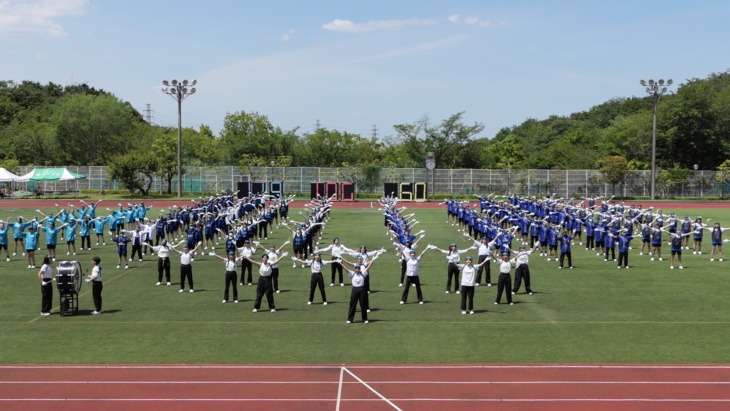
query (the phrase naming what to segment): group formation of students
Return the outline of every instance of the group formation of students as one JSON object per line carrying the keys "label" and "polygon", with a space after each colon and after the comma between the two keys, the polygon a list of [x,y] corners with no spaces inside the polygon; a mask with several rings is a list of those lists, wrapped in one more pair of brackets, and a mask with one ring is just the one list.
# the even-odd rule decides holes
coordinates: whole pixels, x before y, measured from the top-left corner
{"label": "group formation of students", "polygon": [[[40,250],[39,233],[44,232],[48,261],[55,261],[58,234],[66,239],[67,255],[76,254],[75,240],[77,229],[82,240],[81,248],[91,250],[92,231],[96,238],[96,245],[106,245],[105,229],[118,250],[117,268],[129,268],[129,262],[153,254],[157,256],[158,285],[171,285],[170,258],[173,253],[180,256],[180,291],[195,292],[191,264],[201,248],[224,262],[225,272],[223,303],[238,302],[238,285],[254,285],[253,266],[257,267],[258,275],[253,311],[258,312],[265,296],[270,311],[276,312],[274,295],[279,292],[279,263],[290,253],[281,251],[291,243],[293,267],[309,268],[312,273],[308,303],[312,305],[317,289],[325,306],[327,302],[323,269],[329,264],[331,276],[330,286],[344,286],[344,271],[351,278],[352,286],[347,322],[352,322],[359,304],[363,322],[368,322],[371,267],[386,248],[370,251],[364,246],[349,248],[335,238],[329,246],[320,248],[318,244],[332,207],[331,199],[319,198],[304,206],[301,222],[289,217],[290,197],[283,198],[261,195],[238,198],[226,195],[171,208],[153,221],[146,217],[150,208],[143,203],[120,205],[107,216],[96,216],[100,201],[59,208],[57,213],[40,214],[29,219],[20,216],[12,223],[0,222],[0,252],[4,249],[9,262],[8,230],[12,229],[15,242],[14,256],[20,251],[27,256],[29,269],[35,267],[35,251]],[[401,304],[407,304],[410,288],[415,288],[418,305],[424,303],[419,274],[419,263],[429,249],[446,255],[446,293],[461,294],[461,314],[474,314],[474,290],[481,285],[492,286],[491,262],[499,269],[495,304],[500,304],[504,293],[509,306],[525,281],[525,294],[532,295],[529,261],[534,252],[558,263],[558,268],[573,268],[572,249],[577,244],[607,261],[616,261],[618,268],[629,268],[629,254],[634,238],[639,237],[641,242],[639,255],[649,254],[651,261],[663,261],[661,250],[664,233],[671,247],[670,268],[674,268],[675,256],[682,269],[682,250],[693,249],[693,254],[702,255],[703,232],[709,231],[711,240],[710,261],[722,261],[723,227],[717,222],[711,226],[703,223],[701,217],[679,219],[675,214],[594,198],[572,201],[550,198],[478,196],[478,207],[469,202],[446,200],[447,223],[457,228],[470,244],[461,250],[455,242],[443,249],[430,244],[418,250],[426,231],[415,232],[415,213],[405,214],[406,207],[398,207],[398,199],[386,196],[380,200],[387,233],[395,246],[400,265]],[[261,244],[275,227],[286,227],[292,237],[279,246]],[[217,256],[215,249],[221,242],[226,256]],[[516,270],[514,284],[511,277],[512,267]],[[473,249],[477,258],[466,254]]]}

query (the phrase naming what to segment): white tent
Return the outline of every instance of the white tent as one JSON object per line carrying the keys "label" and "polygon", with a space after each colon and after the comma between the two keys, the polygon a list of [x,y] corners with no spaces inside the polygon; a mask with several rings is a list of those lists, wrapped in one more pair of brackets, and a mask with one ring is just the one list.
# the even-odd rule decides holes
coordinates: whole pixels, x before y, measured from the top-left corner
{"label": "white tent", "polygon": [[15,181],[18,177],[18,176],[10,172],[4,168],[0,167],[0,182],[11,182]]}

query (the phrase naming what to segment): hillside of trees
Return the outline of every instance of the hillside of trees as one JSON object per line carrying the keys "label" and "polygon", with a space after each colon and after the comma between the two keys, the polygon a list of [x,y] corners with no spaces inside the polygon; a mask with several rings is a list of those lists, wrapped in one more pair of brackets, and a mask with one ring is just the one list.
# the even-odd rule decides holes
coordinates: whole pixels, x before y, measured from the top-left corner
{"label": "hillside of trees", "polygon": [[[310,133],[282,129],[272,124],[265,114],[241,111],[225,114],[222,131],[216,136],[207,125],[183,129],[183,149],[184,165],[290,166],[353,167],[373,166],[402,168],[423,166],[427,152],[435,152],[438,168],[545,169],[596,169],[617,158],[629,169],[649,169],[651,149],[652,97],[615,98],[582,112],[540,120],[528,119],[518,125],[503,128],[492,138],[482,135],[484,124],[464,124],[462,112],[438,121],[426,117],[407,123],[393,125],[384,138],[376,139],[340,130],[321,129]],[[13,170],[19,165],[108,165],[116,176],[137,172],[171,181],[176,173],[177,129],[146,124],[138,111],[109,92],[84,85],[63,86],[51,83],[0,81],[0,166]],[[680,84],[660,100],[658,113],[657,162],[660,169],[691,169],[696,164],[703,170],[726,169],[730,164],[730,70]]]}

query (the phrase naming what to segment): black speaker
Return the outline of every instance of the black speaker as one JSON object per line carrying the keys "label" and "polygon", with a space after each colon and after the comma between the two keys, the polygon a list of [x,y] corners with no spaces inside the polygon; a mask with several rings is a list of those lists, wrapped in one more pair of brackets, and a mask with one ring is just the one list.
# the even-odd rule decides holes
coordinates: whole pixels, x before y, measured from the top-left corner
{"label": "black speaker", "polygon": [[318,195],[320,196],[324,196],[325,192],[325,183],[311,183],[311,185],[310,198],[315,199],[316,199]]}
{"label": "black speaker", "polygon": [[389,196],[398,196],[399,194],[398,183],[384,183],[384,195]]}
{"label": "black speaker", "polygon": [[237,184],[238,194],[238,198],[248,197],[250,190],[250,183],[248,182],[238,182]]}

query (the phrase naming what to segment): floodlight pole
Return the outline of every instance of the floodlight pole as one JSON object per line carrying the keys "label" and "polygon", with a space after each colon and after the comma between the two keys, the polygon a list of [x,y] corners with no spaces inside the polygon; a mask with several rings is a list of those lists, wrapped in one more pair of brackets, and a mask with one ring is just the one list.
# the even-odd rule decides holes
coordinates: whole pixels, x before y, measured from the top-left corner
{"label": "floodlight pole", "polygon": [[[656,197],[656,141],[657,119],[657,111],[658,103],[662,95],[666,93],[668,89],[665,85],[665,81],[662,79],[656,82],[650,79],[647,83],[641,79],[640,84],[646,87],[646,92],[653,97],[653,114],[652,137],[651,170],[651,187],[650,194],[653,201]],[[670,79],[666,81],[666,86],[669,86],[674,82]]]}
{"label": "floodlight pole", "polygon": [[189,84],[193,86],[197,85],[197,80],[193,80],[190,84],[187,79],[180,82],[173,80],[170,82],[164,80],[162,85],[167,86],[161,90],[177,101],[178,107],[178,133],[177,156],[177,192],[178,197],[182,197],[182,141],[181,137],[182,131],[182,101],[196,92],[196,88],[187,89]]}

